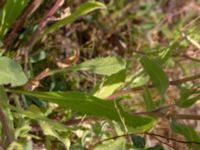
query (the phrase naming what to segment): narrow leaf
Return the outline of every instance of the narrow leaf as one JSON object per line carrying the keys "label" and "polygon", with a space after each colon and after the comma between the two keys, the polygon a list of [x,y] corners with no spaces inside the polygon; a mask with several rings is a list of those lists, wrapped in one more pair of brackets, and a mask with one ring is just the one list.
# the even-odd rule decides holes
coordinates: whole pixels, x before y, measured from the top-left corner
{"label": "narrow leaf", "polygon": [[[200,138],[198,134],[196,132],[193,127],[188,126],[175,122],[177,121],[172,121],[171,126],[172,130],[177,133],[183,135],[184,137],[187,141],[200,142]],[[200,145],[198,144],[188,144],[189,148],[194,150],[198,150],[200,149]]]}
{"label": "narrow leaf", "polygon": [[[97,98],[83,93],[77,92],[31,92],[23,91],[9,90],[16,93],[23,94],[35,97],[40,98],[49,102],[55,103],[62,107],[67,108],[65,109],[70,109],[84,113],[90,115],[96,116],[103,117],[120,122],[121,122],[121,120],[116,109],[113,101],[108,101]],[[150,125],[152,125],[154,121],[152,118],[148,117],[142,117],[134,115],[130,115],[130,114],[124,111],[120,112],[124,119],[127,126],[137,129],[136,128],[143,130],[148,130],[146,129],[153,126]]]}
{"label": "narrow leaf", "polygon": [[147,87],[144,87],[144,89],[143,98],[146,106],[146,110],[149,111],[153,110],[154,108],[155,110],[155,106],[150,93]]}
{"label": "narrow leaf", "polygon": [[[188,86],[182,86],[180,92],[180,98],[178,99],[176,103],[179,107],[186,108],[192,106],[195,102],[196,104],[196,101],[200,100],[200,94],[199,94],[200,92],[198,91],[195,92],[191,89],[194,89],[190,86],[186,87]],[[193,96],[192,97],[192,98],[189,97]]]}
{"label": "narrow leaf", "polygon": [[155,86],[156,86],[158,90],[161,95],[161,96],[165,96],[164,95],[169,85],[168,77],[167,77],[160,64],[153,60],[152,60],[145,56],[142,56],[140,59],[140,61],[144,69],[150,77],[150,78]]}
{"label": "narrow leaf", "polygon": [[180,107],[186,108],[191,106],[199,100],[200,100],[200,95],[198,95],[192,98],[184,99],[180,99],[179,102],[178,100],[176,104]]}

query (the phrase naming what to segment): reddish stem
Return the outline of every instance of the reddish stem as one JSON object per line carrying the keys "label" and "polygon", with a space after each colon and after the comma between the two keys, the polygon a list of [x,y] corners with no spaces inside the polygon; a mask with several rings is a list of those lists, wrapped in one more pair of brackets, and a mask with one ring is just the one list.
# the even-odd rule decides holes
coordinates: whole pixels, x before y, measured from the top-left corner
{"label": "reddish stem", "polygon": [[3,42],[5,50],[6,49],[7,49],[10,44],[10,42],[14,39],[17,34],[18,31],[21,30],[21,29],[25,23],[28,17],[29,18],[31,15],[40,4],[41,4],[42,0],[34,0],[26,9],[20,17],[16,22],[12,30],[5,38]]}
{"label": "reddish stem", "polygon": [[23,49],[22,49],[24,53],[24,61],[25,59],[24,65],[24,69],[26,73],[28,69],[28,50],[33,44],[35,40],[42,30],[43,28],[47,23],[49,19],[50,18],[51,18],[60,6],[60,4],[64,1],[62,0],[57,0],[53,7],[50,10],[47,14],[42,20],[39,24],[37,28],[34,32],[32,36],[29,41]]}

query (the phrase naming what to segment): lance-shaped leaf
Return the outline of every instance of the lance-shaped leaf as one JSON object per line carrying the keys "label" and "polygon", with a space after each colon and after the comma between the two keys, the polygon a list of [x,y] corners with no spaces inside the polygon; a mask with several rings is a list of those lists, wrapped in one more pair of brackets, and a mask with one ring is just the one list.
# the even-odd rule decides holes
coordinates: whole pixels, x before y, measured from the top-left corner
{"label": "lance-shaped leaf", "polygon": [[145,105],[146,105],[146,110],[149,111],[153,111],[151,110],[155,109],[155,105],[152,98],[150,93],[147,87],[145,85],[144,90],[143,97]]}
{"label": "lance-shaped leaf", "polygon": [[180,90],[180,97],[176,102],[177,106],[185,108],[192,106],[194,104],[199,100],[200,100],[200,91],[195,91],[194,92],[193,87],[186,85],[185,85],[181,87]]}
{"label": "lance-shaped leaf", "polygon": [[11,84],[13,86],[20,86],[26,83],[27,82],[27,78],[24,73],[20,65],[18,64],[13,60],[7,57],[0,57],[0,85],[7,84]]}
{"label": "lance-shaped leaf", "polygon": [[[31,92],[23,91],[9,90],[12,92],[23,94],[39,98],[48,102],[50,102],[58,104],[58,105],[67,109],[70,109],[84,113],[89,115],[102,117],[121,122],[121,119],[116,109],[113,101],[108,101],[104,100],[79,92]],[[153,122],[154,124],[154,120],[150,117],[142,117],[134,115],[130,115],[130,114],[122,110],[121,109],[121,114],[127,126],[131,127],[135,129],[146,130],[152,127]]]}
{"label": "lance-shaped leaf", "polygon": [[143,56],[140,59],[140,61],[144,69],[150,77],[150,79],[151,79],[153,83],[156,87],[161,95],[162,96],[164,96],[164,94],[166,91],[169,85],[168,77],[167,76],[163,70],[161,65],[155,61],[148,58],[149,57]]}
{"label": "lance-shaped leaf", "polygon": [[[194,129],[193,127],[184,125],[176,122],[177,121],[172,121],[171,126],[172,130],[176,133],[183,135],[186,140],[192,142],[190,141],[195,142],[200,142],[200,137]],[[200,149],[200,145],[198,144],[196,144],[188,143],[189,148],[194,150],[198,150]]]}
{"label": "lance-shaped leaf", "polygon": [[116,73],[120,71],[125,69],[126,67],[126,63],[123,59],[115,57],[107,57],[103,58],[97,58],[89,60],[86,61],[76,66],[75,65],[75,70],[88,71],[90,71],[97,74],[104,75],[108,75],[108,76]]}

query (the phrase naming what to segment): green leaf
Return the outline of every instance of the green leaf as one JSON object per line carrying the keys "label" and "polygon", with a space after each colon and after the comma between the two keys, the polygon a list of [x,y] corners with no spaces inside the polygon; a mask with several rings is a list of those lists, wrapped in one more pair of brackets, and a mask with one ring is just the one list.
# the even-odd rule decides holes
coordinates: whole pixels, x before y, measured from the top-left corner
{"label": "green leaf", "polygon": [[73,13],[69,16],[59,21],[58,21],[49,27],[45,30],[43,35],[45,35],[56,30],[57,29],[61,27],[71,23],[73,22],[80,17],[88,13],[98,9],[104,9],[107,7],[102,3],[98,2],[94,2],[90,1],[91,2],[86,2],[80,5],[78,9]]}
{"label": "green leaf", "polygon": [[146,106],[146,110],[149,111],[151,111],[155,109],[155,105],[152,98],[150,93],[147,87],[145,85],[144,89],[143,98]]}
{"label": "green leaf", "polygon": [[17,17],[19,17],[22,12],[29,2],[31,0],[20,0],[20,2],[16,0],[6,0],[6,2],[3,8],[3,9],[0,10],[0,39],[2,39],[4,35],[5,35],[10,28],[12,24],[16,21]]}
{"label": "green leaf", "polygon": [[106,98],[110,96],[112,94],[119,88],[123,85],[125,80],[125,76],[126,70],[123,70],[106,78],[104,82],[100,85],[93,95],[99,98]]}
{"label": "green leaf", "polygon": [[33,146],[33,142],[31,140],[25,139],[19,139],[21,140],[17,140],[11,143],[7,149],[8,150],[32,150]]}
{"label": "green leaf", "polygon": [[163,64],[171,57],[171,47],[169,47],[165,49],[159,54],[160,59],[160,63]]}
{"label": "green leaf", "polygon": [[[104,100],[79,92],[29,92],[25,91],[9,90],[12,92],[23,94],[35,97],[40,98],[49,102],[55,103],[62,107],[67,108],[65,109],[70,109],[84,113],[90,115],[108,118],[108,119],[118,121],[116,122],[121,122],[121,119],[116,109],[113,101],[108,101]],[[154,123],[154,119],[150,117],[142,117],[134,115],[130,115],[130,114],[122,110],[121,110],[120,114],[121,114],[127,126],[131,127],[134,129],[143,130],[147,130],[152,127],[153,123]]]}
{"label": "green leaf", "polygon": [[22,70],[21,66],[18,64],[13,60],[9,58],[5,57],[0,57],[0,76],[1,74],[0,79],[0,85],[7,84],[11,84],[11,86],[19,86],[23,85],[27,82],[27,78]]}
{"label": "green leaf", "polygon": [[31,105],[27,111],[21,113],[32,119],[36,120],[39,124],[42,129],[44,134],[50,136],[57,138],[60,141],[65,145],[66,149],[69,149],[70,145],[71,144],[69,139],[66,137],[61,136],[61,133],[67,133],[68,131],[67,127],[59,123],[49,119],[45,116],[43,112],[41,112],[39,108],[33,105]]}
{"label": "green leaf", "polygon": [[182,100],[177,102],[176,104],[180,107],[186,108],[191,106],[199,100],[200,100],[200,95],[198,95],[192,98],[186,99],[182,99]]}
{"label": "green leaf", "polygon": [[133,135],[132,137],[132,141],[135,148],[144,148],[145,146],[145,139],[142,137],[137,135]]}
{"label": "green leaf", "polygon": [[148,150],[164,150],[163,146],[159,145],[158,145],[145,149]]}
{"label": "green leaf", "polygon": [[110,142],[110,141],[105,144],[100,145],[93,149],[96,150],[125,150],[126,149],[125,144],[126,146],[126,142],[125,138],[118,138],[117,140],[113,141]]}
{"label": "green leaf", "polygon": [[31,105],[28,109],[27,111],[19,111],[19,113],[23,114],[27,117],[31,119],[33,119],[37,121],[42,121],[47,123],[51,125],[56,131],[61,132],[68,132],[68,128],[64,125],[59,123],[60,122],[54,121],[52,120],[47,118],[43,112],[41,112],[41,110],[37,107],[35,105]]}
{"label": "green leaf", "polygon": [[191,89],[193,88],[190,86],[184,85],[186,86],[181,86],[180,91],[180,99],[188,99],[190,95],[191,95],[195,92]]}
{"label": "green leaf", "polygon": [[36,63],[43,60],[47,57],[47,53],[44,51],[40,51],[38,52],[32,56],[30,58],[30,62],[32,63]]}
{"label": "green leaf", "polygon": [[125,69],[126,67],[126,62],[122,59],[115,57],[107,57],[105,58],[97,58],[89,60],[86,61],[80,64],[75,67],[75,70],[87,71],[91,71],[97,74],[103,75],[107,75],[109,76],[118,72]]}
{"label": "green leaf", "polygon": [[66,149],[70,149],[69,148],[71,144],[70,141],[66,136],[65,138],[60,136],[58,132],[57,133],[56,128],[53,127],[55,126],[53,126],[47,122],[45,121],[39,121],[40,126],[42,129],[45,135],[47,135],[52,136],[56,138],[60,141],[65,145]]}
{"label": "green leaf", "polygon": [[161,95],[163,97],[169,85],[168,77],[167,77],[165,73],[162,69],[162,66],[158,63],[156,61],[152,60],[145,56],[141,56],[140,61],[144,69],[150,77],[150,79],[151,79],[153,83],[156,87]]}
{"label": "green leaf", "polygon": [[146,84],[147,84],[147,83],[149,80],[149,76],[144,73],[142,73],[142,74],[134,79],[131,84],[132,84],[133,87],[137,87],[142,86]]}
{"label": "green leaf", "polygon": [[25,137],[28,136],[28,135],[32,128],[29,124],[28,121],[24,121],[23,124],[21,123],[23,125],[18,126],[20,127],[15,128],[15,139],[17,139],[21,137]]}
{"label": "green leaf", "polygon": [[[175,122],[177,121],[172,121],[171,124],[171,129],[176,133],[183,135],[186,140],[187,141],[200,142],[200,138],[198,134],[196,132],[193,127],[188,126]],[[200,149],[200,145],[198,144],[188,144],[188,146],[189,148],[194,150],[198,150]]]}
{"label": "green leaf", "polygon": [[174,41],[170,43],[169,46],[161,51],[158,56],[157,61],[159,61],[160,64],[164,64],[170,59],[172,50],[176,48],[177,47],[175,42]]}
{"label": "green leaf", "polygon": [[[186,108],[191,106],[197,101],[200,99],[199,91],[195,92],[191,89],[193,89],[190,85],[189,87],[185,86],[182,86],[180,92],[180,96],[179,100],[176,101],[176,103],[179,107]],[[195,96],[194,96],[191,98],[189,97],[193,95],[193,94],[199,94]]]}

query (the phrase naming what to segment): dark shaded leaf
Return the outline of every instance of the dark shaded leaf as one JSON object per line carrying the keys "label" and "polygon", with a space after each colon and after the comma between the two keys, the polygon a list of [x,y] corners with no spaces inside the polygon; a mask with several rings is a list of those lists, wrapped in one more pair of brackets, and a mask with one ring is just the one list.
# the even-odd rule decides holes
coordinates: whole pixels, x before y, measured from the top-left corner
{"label": "dark shaded leaf", "polygon": [[163,146],[159,145],[158,145],[145,149],[148,150],[164,150]]}
{"label": "dark shaded leaf", "polygon": [[144,148],[145,146],[145,139],[142,137],[137,135],[133,135],[132,137],[132,141],[135,148]]}
{"label": "dark shaded leaf", "polygon": [[146,110],[149,111],[153,110],[154,108],[155,110],[155,105],[152,98],[150,93],[147,87],[144,87],[144,89],[143,98],[146,106]]}
{"label": "dark shaded leaf", "polygon": [[156,87],[161,95],[161,96],[165,96],[164,95],[169,85],[169,83],[168,78],[163,70],[161,65],[155,61],[150,59],[149,58],[145,56],[141,56],[140,61],[144,69],[150,77],[150,79],[151,79],[153,83]]}

